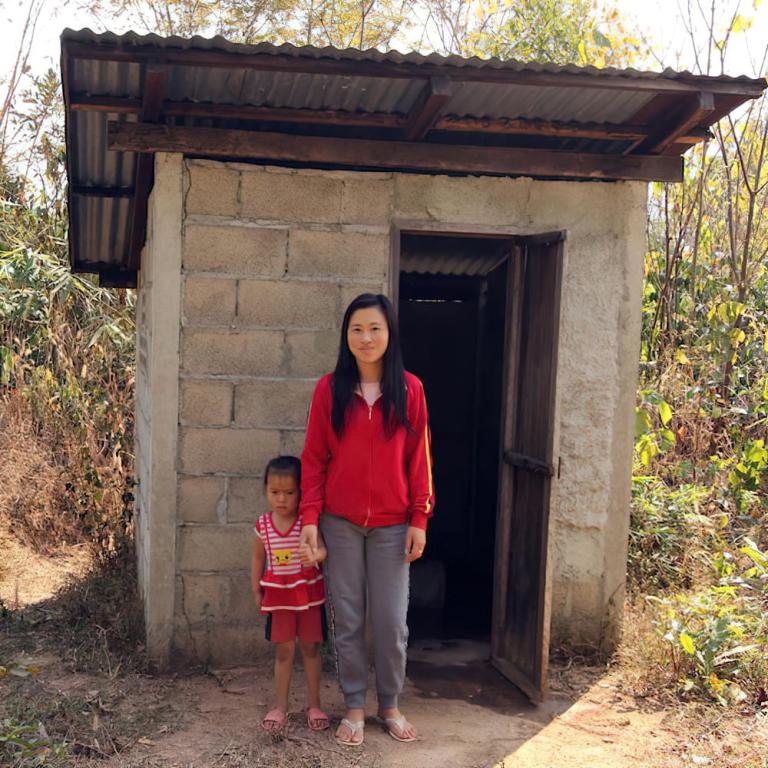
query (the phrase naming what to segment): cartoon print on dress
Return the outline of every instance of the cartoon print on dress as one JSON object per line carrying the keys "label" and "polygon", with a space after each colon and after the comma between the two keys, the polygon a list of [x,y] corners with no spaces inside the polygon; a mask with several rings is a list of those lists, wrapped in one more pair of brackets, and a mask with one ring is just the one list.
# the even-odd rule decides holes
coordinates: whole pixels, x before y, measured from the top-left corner
{"label": "cartoon print on dress", "polygon": [[282,550],[273,550],[273,561],[274,565],[284,565],[290,563],[291,559],[291,550],[286,549]]}

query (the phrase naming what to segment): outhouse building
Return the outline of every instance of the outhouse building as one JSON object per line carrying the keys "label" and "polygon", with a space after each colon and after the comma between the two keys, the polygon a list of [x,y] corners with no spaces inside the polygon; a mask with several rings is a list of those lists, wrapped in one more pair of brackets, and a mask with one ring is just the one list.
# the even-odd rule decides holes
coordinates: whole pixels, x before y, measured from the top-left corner
{"label": "outhouse building", "polygon": [[149,655],[159,666],[195,662],[223,665],[247,662],[264,652],[260,618],[251,598],[249,571],[253,521],[264,510],[263,467],[276,454],[301,452],[309,400],[316,378],[334,367],[343,307],[360,292],[387,293],[398,308],[406,367],[423,379],[430,408],[437,506],[429,531],[428,556],[412,568],[411,627],[416,636],[485,638],[494,664],[535,699],[543,694],[550,645],[568,640],[610,650],[618,637],[625,582],[648,181],[680,181],[685,150],[708,136],[711,124],[764,89],[764,80],[645,72],[325,48],[234,44],[220,38],[170,38],[66,30],[62,38],[72,268],[100,275],[101,285],[137,288],[136,408],[136,534]]}

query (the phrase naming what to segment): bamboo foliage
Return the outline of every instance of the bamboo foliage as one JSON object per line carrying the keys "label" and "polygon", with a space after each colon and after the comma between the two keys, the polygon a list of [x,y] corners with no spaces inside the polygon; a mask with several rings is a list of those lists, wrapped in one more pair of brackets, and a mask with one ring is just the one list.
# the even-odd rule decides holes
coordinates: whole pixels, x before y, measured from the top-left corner
{"label": "bamboo foliage", "polygon": [[[22,451],[21,444],[28,443],[27,456],[44,452],[41,466],[66,467],[66,478],[60,484],[53,480],[55,505],[25,504],[23,489],[16,488],[10,474],[1,481],[0,506],[12,519],[20,533],[45,550],[63,541],[93,540],[104,555],[121,545],[128,523],[124,518],[132,468],[133,347],[134,343],[133,292],[104,290],[85,277],[73,274],[67,264],[63,210],[29,204],[14,179],[6,176],[0,221],[0,411],[5,453]],[[43,470],[24,482],[49,482]],[[0,473],[12,473],[12,461],[5,463]]]}

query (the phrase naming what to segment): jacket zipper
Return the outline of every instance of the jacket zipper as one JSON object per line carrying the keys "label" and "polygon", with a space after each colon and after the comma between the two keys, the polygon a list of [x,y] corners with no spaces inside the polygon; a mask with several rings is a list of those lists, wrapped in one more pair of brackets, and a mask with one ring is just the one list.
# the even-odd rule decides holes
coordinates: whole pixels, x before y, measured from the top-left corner
{"label": "jacket zipper", "polygon": [[372,513],[371,507],[372,503],[371,498],[372,467],[373,463],[373,438],[372,417],[373,405],[368,404],[362,396],[358,393],[356,393],[365,403],[368,409],[369,431],[369,455],[368,490],[368,503],[363,527],[368,527],[368,523]]}
{"label": "jacket zipper", "polygon": [[364,523],[364,527],[368,527],[368,523],[371,515],[371,491],[372,475],[373,453],[373,442],[372,415],[373,405],[365,404],[368,405],[369,427],[369,470],[368,491],[368,505],[366,517]]}

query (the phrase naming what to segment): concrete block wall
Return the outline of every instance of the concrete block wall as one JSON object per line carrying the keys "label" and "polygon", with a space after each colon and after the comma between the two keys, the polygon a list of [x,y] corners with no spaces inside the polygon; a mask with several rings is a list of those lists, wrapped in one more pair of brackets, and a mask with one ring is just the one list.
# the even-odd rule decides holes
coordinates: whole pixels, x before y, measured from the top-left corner
{"label": "concrete block wall", "polygon": [[[174,582],[164,579],[158,588],[172,594],[164,609],[173,628],[172,647],[165,659],[226,664],[245,662],[262,653],[261,620],[251,605],[248,577],[253,521],[264,509],[262,486],[264,463],[276,453],[301,453],[309,396],[316,379],[334,366],[342,310],[358,292],[387,290],[392,222],[419,229],[520,235],[567,229],[561,315],[558,430],[561,471],[551,517],[552,639],[612,643],[620,621],[628,528],[633,413],[639,345],[646,186],[641,183],[575,183],[512,179],[296,170],[241,164],[179,159],[182,210],[176,223],[182,234],[178,272],[180,303],[175,322],[178,343],[177,396],[144,387],[139,370],[137,413],[141,453],[147,453],[145,437],[157,440],[155,423],[148,424],[145,404],[174,416],[174,489],[147,502],[149,518],[170,515],[176,534],[156,546],[151,529],[141,534],[154,542],[150,563],[165,557],[160,575],[170,570]],[[171,322],[166,314],[140,319],[139,346]],[[157,165],[154,198],[163,192],[163,168]],[[165,253],[147,257],[165,265]],[[165,295],[151,306],[164,307]]]}
{"label": "concrete block wall", "polygon": [[[134,474],[136,483],[134,490],[135,502],[135,535],[137,546],[137,573],[140,591],[146,596],[149,579],[149,491],[152,482],[150,457],[151,429],[151,417],[150,360],[152,326],[151,317],[151,282],[149,278],[149,270],[140,270],[137,289],[136,312],[136,358],[134,442],[135,460]],[[151,250],[148,246],[143,253],[143,262],[147,264]]]}
{"label": "concrete block wall", "polygon": [[[249,572],[253,522],[264,509],[263,469],[269,458],[282,453],[301,454],[310,397],[317,378],[333,366],[338,343],[338,327],[345,304],[363,291],[383,292],[388,272],[390,209],[361,186],[356,176],[188,160],[184,172],[185,199],[183,237],[176,569],[174,649],[184,656],[210,663],[246,662],[263,652],[262,621],[251,600]],[[373,209],[360,218],[357,208],[368,199]]]}
{"label": "concrete block wall", "polygon": [[173,630],[173,619],[175,567],[176,456],[178,417],[179,328],[181,284],[182,160],[179,155],[157,154],[155,164],[155,183],[148,209],[148,229],[139,278],[137,312],[136,432],[135,459],[137,484],[136,529],[139,586],[143,597],[148,654],[159,666],[164,666],[169,657]]}

